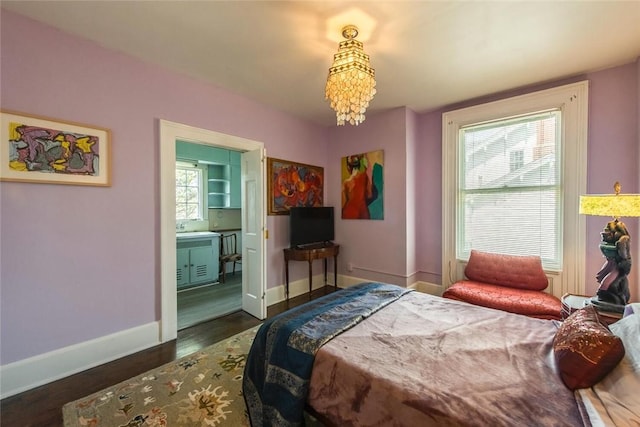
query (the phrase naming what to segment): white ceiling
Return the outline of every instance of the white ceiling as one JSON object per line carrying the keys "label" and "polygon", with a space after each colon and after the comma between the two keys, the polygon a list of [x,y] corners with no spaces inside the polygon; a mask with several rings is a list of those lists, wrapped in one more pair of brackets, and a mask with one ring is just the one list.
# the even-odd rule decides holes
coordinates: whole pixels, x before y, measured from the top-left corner
{"label": "white ceiling", "polygon": [[339,41],[341,25],[352,23],[361,27],[360,39],[376,71],[378,93],[371,103],[368,114],[405,105],[417,112],[430,111],[453,103],[515,88],[576,75],[631,62],[640,56],[640,1],[367,1],[363,2],[331,1],[2,1],[2,7],[147,61],[212,83],[279,109],[324,125],[335,125],[335,116],[324,96],[326,77]]}

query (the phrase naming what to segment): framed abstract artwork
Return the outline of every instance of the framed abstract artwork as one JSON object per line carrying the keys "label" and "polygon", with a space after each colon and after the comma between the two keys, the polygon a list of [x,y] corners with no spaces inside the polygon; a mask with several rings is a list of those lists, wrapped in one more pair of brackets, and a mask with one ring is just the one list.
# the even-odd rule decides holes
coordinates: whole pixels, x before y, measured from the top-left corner
{"label": "framed abstract artwork", "polygon": [[342,219],[361,219],[380,220],[384,219],[384,200],[383,196],[384,184],[383,174],[384,162],[384,150],[379,150],[365,153],[351,155],[342,158],[341,164],[342,186],[341,190],[342,196]]}
{"label": "framed abstract artwork", "polygon": [[321,167],[273,158],[267,158],[268,192],[268,215],[289,215],[289,207],[318,207],[323,205],[324,169]]}
{"label": "framed abstract artwork", "polygon": [[62,121],[15,112],[0,111],[0,180],[6,181],[101,186],[110,186],[110,159],[111,151],[109,130],[82,124]]}

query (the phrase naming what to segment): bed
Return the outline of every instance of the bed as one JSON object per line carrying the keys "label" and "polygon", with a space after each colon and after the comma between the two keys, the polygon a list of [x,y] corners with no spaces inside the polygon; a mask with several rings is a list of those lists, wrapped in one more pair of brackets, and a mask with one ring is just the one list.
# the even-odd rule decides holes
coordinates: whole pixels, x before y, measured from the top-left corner
{"label": "bed", "polygon": [[[257,335],[248,358],[243,381],[243,392],[253,426],[301,425],[305,409],[329,426],[446,426],[479,425],[505,426],[520,425],[557,426],[640,425],[640,404],[637,391],[640,387],[640,314],[631,314],[610,327],[618,336],[599,324],[594,310],[580,310],[564,322],[537,319],[429,295],[386,284],[366,283],[333,293],[286,312],[265,322]],[[585,339],[583,324],[599,330],[596,339]],[[606,344],[607,348],[577,348],[575,343]]]}

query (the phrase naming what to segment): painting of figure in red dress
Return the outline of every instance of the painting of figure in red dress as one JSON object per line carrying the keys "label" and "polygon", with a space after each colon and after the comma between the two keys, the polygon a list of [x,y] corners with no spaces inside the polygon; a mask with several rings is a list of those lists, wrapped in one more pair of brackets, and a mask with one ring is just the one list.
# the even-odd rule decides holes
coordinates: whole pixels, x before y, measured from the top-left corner
{"label": "painting of figure in red dress", "polygon": [[383,188],[383,150],[342,157],[342,219],[363,219],[380,220],[384,219]]}
{"label": "painting of figure in red dress", "polygon": [[269,215],[288,215],[290,207],[316,207],[323,206],[324,169],[321,167],[268,157],[268,179]]}

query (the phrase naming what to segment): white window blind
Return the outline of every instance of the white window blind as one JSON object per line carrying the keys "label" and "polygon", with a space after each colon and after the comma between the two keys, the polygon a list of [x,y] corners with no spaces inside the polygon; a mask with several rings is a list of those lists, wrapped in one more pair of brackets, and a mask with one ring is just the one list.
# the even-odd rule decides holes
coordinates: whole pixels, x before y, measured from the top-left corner
{"label": "white window blind", "polygon": [[201,220],[203,217],[203,174],[201,169],[193,167],[187,167],[178,165],[176,168],[176,220]]}
{"label": "white window blind", "polygon": [[514,255],[537,255],[542,258],[546,268],[559,269],[561,265],[561,182],[559,170],[560,139],[559,132],[560,110],[554,110],[486,123],[468,125],[460,128],[459,151],[458,228],[457,257],[467,259],[471,249]]}

